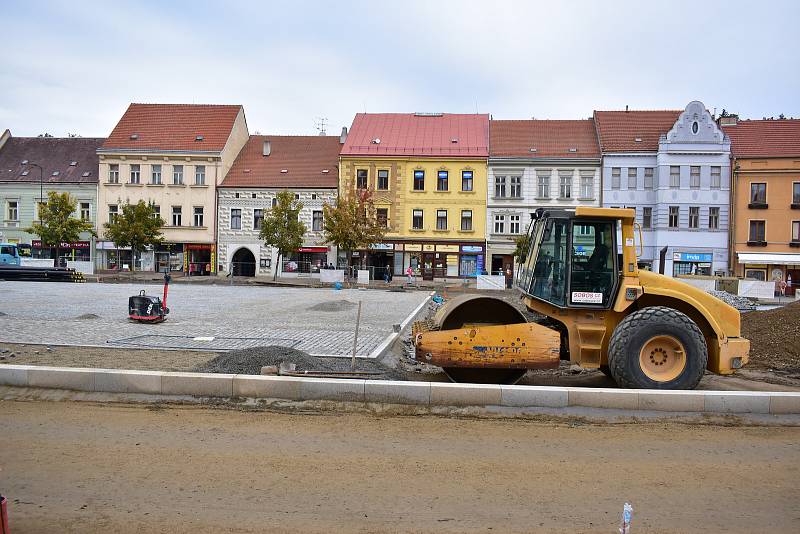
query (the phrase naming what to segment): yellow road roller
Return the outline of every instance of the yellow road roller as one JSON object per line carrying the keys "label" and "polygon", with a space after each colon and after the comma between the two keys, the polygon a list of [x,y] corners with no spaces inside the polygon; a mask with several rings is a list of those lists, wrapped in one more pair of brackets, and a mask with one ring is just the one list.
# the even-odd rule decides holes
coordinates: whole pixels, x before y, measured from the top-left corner
{"label": "yellow road roller", "polygon": [[451,380],[461,382],[514,384],[530,369],[557,368],[563,359],[583,367],[599,369],[613,378],[620,387],[652,389],[695,389],[706,369],[717,374],[730,374],[748,362],[750,342],[740,336],[740,313],[713,295],[675,279],[637,268],[637,243],[641,246],[641,229],[635,222],[634,209],[579,207],[572,209],[537,209],[530,224],[514,284],[534,321],[529,321],[525,313],[504,299],[480,295],[464,295],[446,302],[431,320],[415,322],[412,328],[416,360],[442,367]]}

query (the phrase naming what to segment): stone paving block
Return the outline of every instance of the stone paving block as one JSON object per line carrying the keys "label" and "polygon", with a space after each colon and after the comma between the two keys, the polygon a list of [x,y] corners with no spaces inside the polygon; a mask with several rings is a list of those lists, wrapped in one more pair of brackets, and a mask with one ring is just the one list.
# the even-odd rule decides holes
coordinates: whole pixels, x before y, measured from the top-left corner
{"label": "stone paving block", "polygon": [[300,386],[304,379],[296,377],[241,375],[235,375],[233,381],[233,396],[237,397],[260,398],[268,398],[294,400],[301,400],[301,391]]}
{"label": "stone paving block", "polygon": [[167,395],[186,395],[220,397],[229,397],[233,396],[233,379],[234,375],[230,374],[190,373],[164,373],[162,376],[162,394]]}
{"label": "stone paving block", "polygon": [[792,392],[772,392],[770,395],[770,414],[800,414],[800,393]]}
{"label": "stone paving block", "polygon": [[731,392],[709,392],[705,393],[705,411],[719,413],[770,413],[770,398],[768,393],[764,392]]}
{"label": "stone paving block", "polygon": [[162,372],[154,371],[107,370],[95,370],[95,391],[101,392],[124,393],[159,394],[162,392]]}
{"label": "stone paving block", "polygon": [[29,387],[35,387],[63,389],[82,391],[94,391],[95,374],[93,369],[74,369],[47,367],[39,367],[35,368],[31,367],[28,371],[28,383]]}
{"label": "stone paving block", "polygon": [[568,390],[563,387],[531,386],[501,385],[501,405],[513,407],[546,407],[559,408],[569,406]]}
{"label": "stone paving block", "polygon": [[431,383],[431,389],[430,404],[435,405],[458,406],[476,406],[501,405],[501,387],[497,385],[471,384],[437,383]]}
{"label": "stone paving block", "polygon": [[8,365],[0,365],[0,385],[27,387],[28,385],[28,366]]}
{"label": "stone paving block", "polygon": [[630,390],[607,388],[576,388],[568,388],[569,406],[577,406],[608,409],[613,409],[636,410],[639,404],[638,397],[639,392],[636,390]]}
{"label": "stone paving block", "polygon": [[401,404],[428,405],[430,401],[430,394],[431,390],[429,382],[385,381],[379,381],[367,380],[365,386],[365,396],[366,402],[370,402],[396,404]]}
{"label": "stone paving block", "polygon": [[339,401],[364,402],[365,386],[365,380],[349,379],[303,378],[300,387],[301,396],[303,400],[330,400]]}
{"label": "stone paving block", "polygon": [[705,398],[704,393],[693,391],[642,391],[640,390],[638,394],[640,410],[661,411],[688,412],[703,412],[705,407]]}

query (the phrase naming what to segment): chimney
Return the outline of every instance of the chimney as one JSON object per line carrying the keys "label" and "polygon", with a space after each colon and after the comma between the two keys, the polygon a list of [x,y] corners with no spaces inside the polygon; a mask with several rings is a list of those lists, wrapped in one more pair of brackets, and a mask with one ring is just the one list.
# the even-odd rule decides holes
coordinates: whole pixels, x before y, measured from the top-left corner
{"label": "chimney", "polygon": [[346,140],[348,133],[348,128],[346,127],[342,127],[342,131],[340,135],[340,139],[339,140],[340,144],[344,144]]}
{"label": "chimney", "polygon": [[629,106],[627,105],[626,105],[625,110],[626,114],[629,110]]}
{"label": "chimney", "polygon": [[263,142],[263,148],[262,153],[265,157],[270,155],[271,151],[271,143],[268,139]]}
{"label": "chimney", "polygon": [[718,122],[720,126],[732,126],[737,124],[738,120],[738,115],[729,115],[727,116],[719,116]]}

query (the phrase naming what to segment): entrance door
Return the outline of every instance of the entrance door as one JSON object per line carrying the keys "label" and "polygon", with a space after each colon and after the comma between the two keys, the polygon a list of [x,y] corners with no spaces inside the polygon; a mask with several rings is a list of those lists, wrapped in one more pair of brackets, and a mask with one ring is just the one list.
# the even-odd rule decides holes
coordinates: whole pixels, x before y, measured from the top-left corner
{"label": "entrance door", "polygon": [[443,278],[447,276],[447,267],[446,254],[442,253],[436,253],[434,256],[434,271],[433,276],[436,278]]}
{"label": "entrance door", "polygon": [[788,296],[795,296],[797,289],[797,285],[800,284],[800,269],[787,269],[787,280],[786,278],[787,285],[785,293]]}
{"label": "entrance door", "polygon": [[234,254],[232,258],[232,274],[235,276],[241,276],[250,277],[255,276],[255,259],[253,254],[248,248],[239,248]]}
{"label": "entrance door", "polygon": [[432,281],[434,277],[434,255],[431,253],[424,253],[423,256],[422,274],[423,280]]}

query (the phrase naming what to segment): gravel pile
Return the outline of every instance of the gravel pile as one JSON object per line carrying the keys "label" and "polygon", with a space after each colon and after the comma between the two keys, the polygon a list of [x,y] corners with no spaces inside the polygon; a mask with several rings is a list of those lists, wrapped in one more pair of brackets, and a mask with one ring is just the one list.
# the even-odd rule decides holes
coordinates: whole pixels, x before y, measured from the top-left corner
{"label": "gravel pile", "polygon": [[338,300],[336,301],[323,302],[307,308],[310,311],[333,312],[345,311],[356,307],[357,303],[346,300]]}
{"label": "gravel pile", "polygon": [[748,298],[737,296],[724,291],[709,290],[708,293],[741,311],[750,311],[756,309],[756,304]]}
{"label": "gravel pile", "polygon": [[790,373],[800,374],[800,301],[783,307],[764,311],[752,311],[741,315],[741,324],[742,336],[751,341],[750,364],[755,367],[764,367]]}
{"label": "gravel pile", "polygon": [[[278,346],[265,346],[238,350],[222,353],[197,368],[197,372],[243,374],[260,375],[261,367],[266,366],[278,366],[282,363],[295,363],[297,371],[318,371],[329,372],[350,371],[351,360],[347,358],[329,358],[312,356],[305,352],[290,348]],[[367,360],[359,358],[356,362],[356,371],[380,372],[373,378],[391,380],[406,380],[405,373],[389,368],[374,360]]]}

